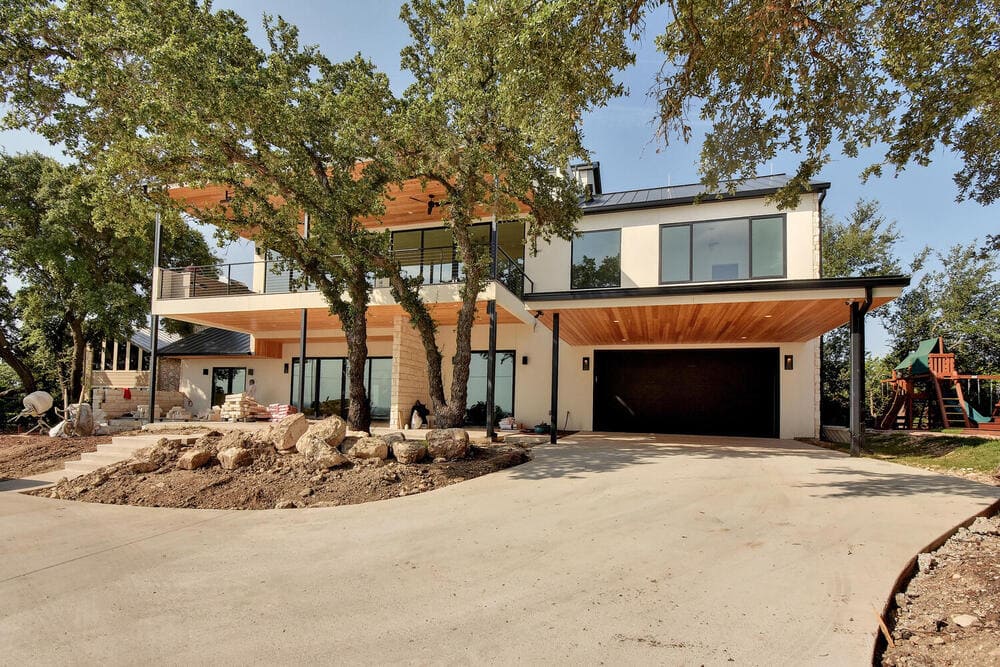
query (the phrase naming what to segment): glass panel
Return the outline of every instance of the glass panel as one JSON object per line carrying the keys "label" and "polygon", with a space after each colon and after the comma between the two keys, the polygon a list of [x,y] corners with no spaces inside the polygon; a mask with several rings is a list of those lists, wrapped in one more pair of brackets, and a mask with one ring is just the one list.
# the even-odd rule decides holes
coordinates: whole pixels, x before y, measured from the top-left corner
{"label": "glass panel", "polygon": [[139,370],[139,360],[140,348],[134,345],[131,345],[129,351],[129,357],[128,370]]}
{"label": "glass panel", "polygon": [[92,370],[97,371],[102,370],[102,352],[104,348],[104,343],[102,342],[101,344],[93,347],[92,350]]}
{"label": "glass panel", "polygon": [[[310,413],[315,409],[315,375],[316,359],[307,359],[305,369],[305,412]],[[298,359],[293,359],[292,364],[292,380],[291,403],[297,407],[299,406],[299,363]]]}
{"label": "glass panel", "polygon": [[[486,393],[487,385],[487,368],[488,352],[473,352],[470,364],[470,373],[467,388],[467,401],[466,424],[471,425],[485,426],[487,418]],[[513,412],[513,397],[515,352],[511,351],[498,352],[496,354],[496,366],[494,396],[495,410],[495,423]]]}
{"label": "glass panel", "polygon": [[235,367],[213,368],[212,395],[212,406],[221,405],[224,403],[226,395],[231,394],[243,393],[245,389],[246,375],[246,369]]}
{"label": "glass panel", "polygon": [[691,280],[690,265],[690,251],[691,229],[690,225],[660,227],[660,282],[684,282]]}
{"label": "glass panel", "polygon": [[104,359],[103,366],[105,371],[113,370],[114,358],[114,341],[110,340],[105,342],[104,353]]}
{"label": "glass panel", "polygon": [[524,238],[525,230],[523,221],[519,220],[515,221],[503,222],[498,225],[498,245],[506,254],[523,266],[524,252]]}
{"label": "glass panel", "polygon": [[150,353],[146,352],[147,351],[142,351],[141,356],[141,370],[146,371],[150,370]]}
{"label": "glass panel", "polygon": [[[343,394],[345,382],[344,373],[344,359],[324,359],[318,360],[319,366],[318,402],[316,406],[319,415],[324,417],[334,415],[341,415],[346,413]],[[310,359],[309,362],[314,364],[318,361]],[[307,373],[307,384],[310,379]]]}
{"label": "glass panel", "polygon": [[425,283],[430,284],[453,282],[453,237],[450,229],[442,228],[424,230],[423,235],[424,250],[423,255],[424,274]]}
{"label": "glass panel", "polygon": [[392,238],[393,250],[402,266],[402,274],[407,277],[415,277],[420,275],[420,257],[421,231],[394,232]]}
{"label": "glass panel", "polygon": [[749,279],[749,243],[748,220],[732,220],[693,224],[693,281],[706,281]]}
{"label": "glass panel", "polygon": [[572,256],[571,287],[575,289],[588,288],[619,287],[621,283],[620,266],[620,230],[586,232],[572,241]]}
{"label": "glass panel", "polygon": [[392,358],[372,358],[368,360],[369,370],[369,381],[368,388],[371,405],[371,415],[373,420],[384,421],[389,420],[391,403]]}
{"label": "glass panel", "polygon": [[126,370],[126,358],[128,343],[122,342],[117,344],[116,357],[116,370]]}
{"label": "glass panel", "polygon": [[784,275],[784,221],[782,217],[752,219],[752,259],[753,277],[780,277]]}

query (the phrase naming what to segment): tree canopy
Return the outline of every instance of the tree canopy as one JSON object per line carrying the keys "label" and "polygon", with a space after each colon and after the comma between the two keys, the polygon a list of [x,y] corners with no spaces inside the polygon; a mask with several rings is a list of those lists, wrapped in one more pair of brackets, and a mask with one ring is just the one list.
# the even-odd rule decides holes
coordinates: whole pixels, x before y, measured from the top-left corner
{"label": "tree canopy", "polygon": [[[114,226],[101,222],[94,212],[102,182],[79,167],[62,165],[37,153],[14,156],[0,155],[0,265],[5,283],[14,280],[19,284],[13,292],[5,284],[0,296],[0,357],[18,373],[25,391],[33,389],[39,377],[49,377],[65,387],[75,401],[82,387],[85,346],[107,339],[127,339],[146,320],[150,299],[152,255],[152,206],[137,197],[126,221]],[[166,220],[162,255],[169,261],[205,264],[214,259],[204,239],[174,216]],[[106,192],[103,198],[115,198]]]}
{"label": "tree canopy", "polygon": [[[942,147],[955,153],[964,164],[954,177],[959,196],[988,204],[1000,198],[1000,90],[1000,3],[996,0],[958,0],[944,3],[931,0],[830,0],[715,2],[711,0],[596,0],[586,4],[596,29],[653,33],[665,60],[651,92],[659,104],[658,127],[664,140],[693,138],[698,120],[708,124],[701,150],[700,168],[705,183],[716,189],[724,180],[754,175],[758,168],[786,150],[800,156],[793,178],[776,197],[782,205],[791,206],[811,180],[837,153],[853,157],[869,145],[884,148],[884,156],[864,172],[869,175],[929,163]],[[665,25],[645,23],[654,10],[666,4],[668,8]],[[573,0],[559,0],[556,4],[567,7],[580,4]]]}

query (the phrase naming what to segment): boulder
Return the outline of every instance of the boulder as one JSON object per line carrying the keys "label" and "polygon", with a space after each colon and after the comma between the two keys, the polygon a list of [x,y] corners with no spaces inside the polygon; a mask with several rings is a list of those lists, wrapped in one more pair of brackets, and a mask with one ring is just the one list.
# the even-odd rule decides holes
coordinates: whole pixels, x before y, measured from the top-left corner
{"label": "boulder", "polygon": [[427,438],[427,454],[434,459],[453,460],[461,459],[467,454],[469,447],[469,435],[464,429],[456,428],[436,429],[428,431]]}
{"label": "boulder", "polygon": [[310,425],[305,433],[297,442],[295,448],[300,453],[315,466],[322,469],[328,469],[345,464],[349,461],[337,447],[344,441],[347,428],[346,422],[339,417],[333,416],[320,422]]}
{"label": "boulder", "polygon": [[392,442],[392,451],[393,455],[399,463],[406,464],[411,464],[420,462],[427,456],[427,448],[425,443],[421,441],[409,441],[404,440]]}
{"label": "boulder", "polygon": [[218,452],[217,457],[223,469],[229,470],[250,465],[253,459],[250,450],[242,447],[229,447]]}
{"label": "boulder", "polygon": [[[253,435],[244,431],[236,430],[231,430],[221,435],[219,439],[214,442],[213,447],[216,451],[220,451],[234,447],[250,449],[252,448]],[[201,442],[201,439],[196,440],[196,445]]]}
{"label": "boulder", "polygon": [[152,472],[162,467],[169,459],[173,458],[176,453],[178,445],[166,438],[162,438],[153,446],[137,449],[133,454],[129,465],[130,471],[138,473],[145,473]]}
{"label": "boulder", "polygon": [[211,452],[203,449],[192,449],[180,455],[177,462],[177,467],[181,469],[192,470],[199,468],[207,464],[212,458]]}
{"label": "boulder", "polygon": [[356,441],[347,453],[351,458],[364,459],[374,459],[383,460],[388,457],[389,449],[388,445],[379,437],[362,437]]}
{"label": "boulder", "polygon": [[405,434],[400,431],[395,431],[382,434],[379,437],[385,442],[392,447],[395,443],[405,441]]}
{"label": "boulder", "polygon": [[268,437],[276,450],[281,451],[289,451],[295,449],[296,443],[306,432],[309,426],[306,416],[302,412],[287,416],[272,425],[267,432]]}
{"label": "boulder", "polygon": [[347,423],[338,416],[332,416],[310,425],[298,440],[295,447],[302,454],[324,448],[336,449],[344,440],[347,432]]}

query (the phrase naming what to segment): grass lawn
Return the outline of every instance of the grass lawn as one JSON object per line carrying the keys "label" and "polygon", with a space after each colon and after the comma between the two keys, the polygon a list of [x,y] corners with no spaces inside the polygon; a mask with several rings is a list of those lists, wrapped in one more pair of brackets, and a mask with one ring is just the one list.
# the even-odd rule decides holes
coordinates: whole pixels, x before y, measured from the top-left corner
{"label": "grass lawn", "polygon": [[[950,435],[946,432],[924,435],[913,435],[904,432],[884,433],[870,433],[866,434],[865,456],[887,460],[903,464],[946,471],[972,471],[988,475],[1000,474],[1000,439],[996,439]],[[824,446],[847,452],[849,445],[824,442]]]}

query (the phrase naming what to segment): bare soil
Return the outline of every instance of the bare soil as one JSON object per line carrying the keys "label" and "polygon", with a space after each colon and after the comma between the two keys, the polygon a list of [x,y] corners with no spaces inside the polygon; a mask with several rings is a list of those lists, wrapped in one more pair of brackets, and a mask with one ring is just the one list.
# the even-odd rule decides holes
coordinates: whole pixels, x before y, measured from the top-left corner
{"label": "bare soil", "polygon": [[18,435],[6,434],[0,436],[0,479],[17,479],[61,468],[64,462],[71,460],[79,460],[81,453],[96,451],[97,445],[111,443],[111,436],[101,436],[70,438],[52,438],[47,435]]}
{"label": "bare soil", "polygon": [[494,445],[472,445],[468,457],[454,462],[401,464],[392,459],[353,460],[344,466],[328,470],[316,470],[302,455],[295,453],[259,458],[247,467],[225,470],[216,461],[206,467],[194,470],[179,470],[173,460],[152,473],[133,473],[125,462],[106,467],[46,489],[30,492],[34,495],[77,501],[157,507],[220,509],[264,509],[348,505],[414,494],[436,489],[520,464],[530,459],[528,450],[516,446]]}
{"label": "bare soil", "polygon": [[1000,514],[988,519],[980,518],[967,529],[962,528],[934,553],[921,555],[919,572],[910,582],[905,591],[897,595],[894,628],[892,634],[895,646],[887,649],[881,663],[888,666],[943,665],[1000,666]]}

